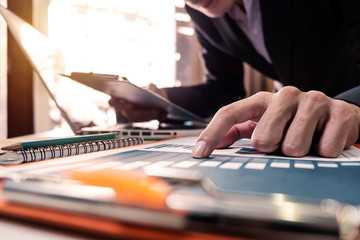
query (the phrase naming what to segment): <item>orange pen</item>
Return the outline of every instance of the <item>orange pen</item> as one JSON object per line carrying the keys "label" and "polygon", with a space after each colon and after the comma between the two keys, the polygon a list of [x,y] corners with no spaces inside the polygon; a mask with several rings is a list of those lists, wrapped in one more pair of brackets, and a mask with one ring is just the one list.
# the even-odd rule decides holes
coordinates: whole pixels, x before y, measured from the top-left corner
{"label": "orange pen", "polygon": [[140,171],[134,170],[130,170],[105,169],[103,170],[99,170],[88,172],[89,171],[74,170],[70,171],[69,174],[71,179],[79,181],[87,185],[106,187],[112,188],[116,194],[116,200],[122,203],[135,205],[154,208],[166,208],[165,201],[171,190],[170,184],[163,179],[157,177],[149,176]]}

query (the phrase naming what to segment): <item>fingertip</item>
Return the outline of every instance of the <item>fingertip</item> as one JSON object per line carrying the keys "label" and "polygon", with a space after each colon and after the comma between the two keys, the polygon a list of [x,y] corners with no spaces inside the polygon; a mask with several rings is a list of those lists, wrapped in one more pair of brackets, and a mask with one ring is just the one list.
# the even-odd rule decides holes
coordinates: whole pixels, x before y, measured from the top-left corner
{"label": "fingertip", "polygon": [[194,147],[192,152],[192,156],[195,158],[201,158],[208,157],[205,154],[206,149],[207,145],[205,141],[203,140],[199,140],[201,141],[198,141]]}
{"label": "fingertip", "polygon": [[341,153],[345,148],[346,147],[338,147],[344,145],[338,145],[334,146],[329,144],[330,145],[324,146],[323,146],[319,144],[316,148],[316,153],[321,156],[323,157],[330,158],[335,158],[339,157]]}

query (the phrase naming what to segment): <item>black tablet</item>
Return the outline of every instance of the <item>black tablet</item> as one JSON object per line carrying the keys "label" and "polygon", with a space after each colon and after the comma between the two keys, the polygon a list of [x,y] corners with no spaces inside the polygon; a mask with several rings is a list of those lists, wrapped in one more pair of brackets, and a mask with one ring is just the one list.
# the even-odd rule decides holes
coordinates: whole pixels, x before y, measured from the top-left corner
{"label": "black tablet", "polygon": [[96,90],[100,91],[109,95],[116,98],[121,98],[132,103],[148,108],[152,108],[161,110],[168,113],[168,119],[178,120],[183,121],[191,121],[206,122],[204,119],[171,102],[159,95],[151,91],[137,86],[133,84],[125,78],[121,77],[117,75],[103,74],[72,72],[71,75],[62,75],[83,84]]}

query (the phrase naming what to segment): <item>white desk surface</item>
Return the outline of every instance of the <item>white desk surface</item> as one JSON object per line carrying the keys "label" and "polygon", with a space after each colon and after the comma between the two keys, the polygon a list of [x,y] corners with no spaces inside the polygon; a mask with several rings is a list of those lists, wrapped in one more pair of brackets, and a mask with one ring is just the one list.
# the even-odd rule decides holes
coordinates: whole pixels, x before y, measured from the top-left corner
{"label": "white desk surface", "polygon": [[[34,240],[73,240],[90,239],[74,233],[69,233],[55,229],[48,229],[44,227],[33,224],[29,224],[24,222],[13,220],[5,218],[0,218],[0,238],[6,240],[17,240],[21,239]],[[72,136],[72,132],[57,130],[28,135],[4,140],[0,140],[0,147],[12,143],[17,142],[21,139],[22,140],[29,140],[41,138],[58,137]]]}

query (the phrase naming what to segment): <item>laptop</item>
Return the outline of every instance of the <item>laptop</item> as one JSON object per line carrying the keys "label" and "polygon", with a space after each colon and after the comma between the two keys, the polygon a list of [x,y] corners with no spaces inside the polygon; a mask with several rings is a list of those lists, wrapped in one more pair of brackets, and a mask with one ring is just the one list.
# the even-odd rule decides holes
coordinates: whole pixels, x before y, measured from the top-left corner
{"label": "laptop", "polygon": [[[57,60],[60,54],[59,50],[54,46],[48,38],[23,20],[7,9],[0,5],[0,13],[6,21],[9,29],[30,63],[33,69],[39,77],[50,97],[73,132],[78,135],[114,132],[119,137],[142,137],[146,140],[158,140],[183,136],[198,136],[204,128],[206,124],[205,120],[160,97],[148,91],[135,86],[129,82],[125,83],[127,89],[132,89],[130,96],[137,97],[134,99],[139,99],[161,105],[161,108],[167,110],[170,118],[174,116],[174,122],[168,123],[160,123],[156,125],[147,123],[119,124],[112,126],[95,126],[89,127],[79,126],[78,122],[74,121],[56,97],[55,91],[51,89],[50,84],[57,76],[53,74],[56,64],[59,64]],[[113,81],[97,77],[92,79],[92,83],[96,85],[85,84],[99,91],[109,94],[112,92],[106,92],[105,90],[118,88],[117,94],[130,92],[124,91],[123,82],[117,80]],[[67,76],[76,81],[82,83],[77,77]]]}

